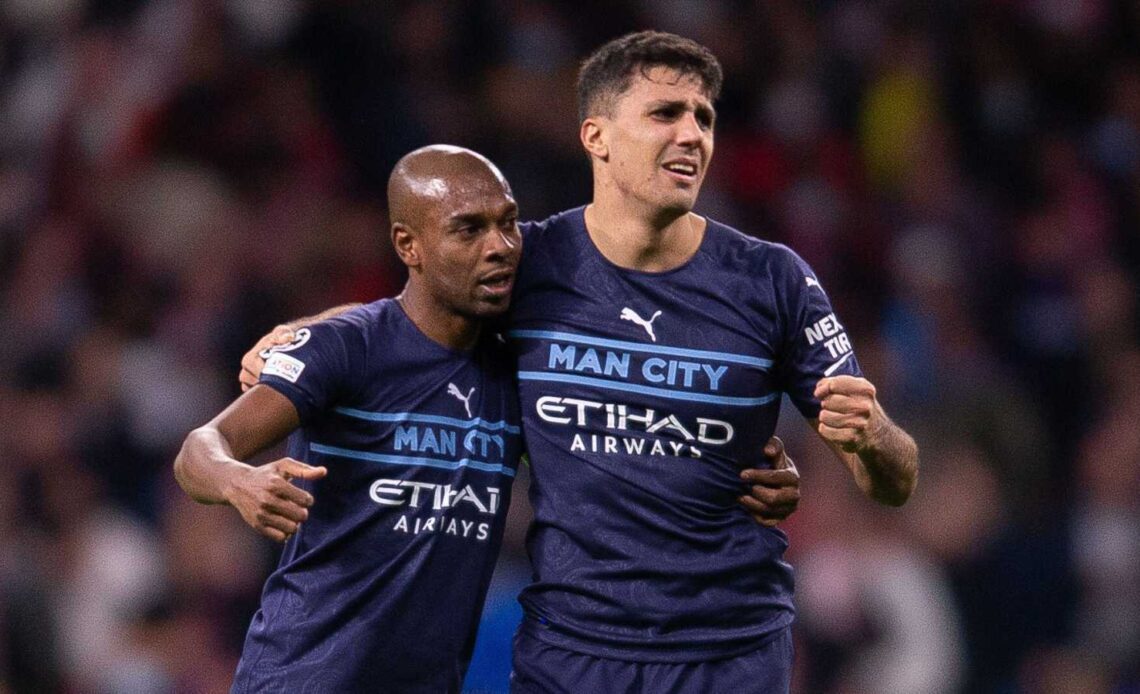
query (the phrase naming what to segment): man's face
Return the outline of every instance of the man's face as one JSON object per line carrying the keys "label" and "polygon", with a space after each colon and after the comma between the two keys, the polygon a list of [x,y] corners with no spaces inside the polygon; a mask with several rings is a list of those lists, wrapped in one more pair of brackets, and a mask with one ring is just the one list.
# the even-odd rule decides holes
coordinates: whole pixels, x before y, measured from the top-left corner
{"label": "man's face", "polygon": [[619,96],[610,117],[601,118],[609,156],[606,166],[621,195],[635,199],[661,211],[688,212],[694,206],[713,152],[713,131],[715,112],[699,78],[662,67],[654,67],[647,73],[636,72],[629,88]]}
{"label": "man's face", "polygon": [[510,297],[521,252],[521,236],[517,226],[517,206],[505,181],[486,169],[444,179],[432,179],[428,184],[438,186],[427,203],[416,232],[421,261],[419,268],[425,286],[439,304],[457,315],[471,318],[485,318],[500,315],[509,308]]}

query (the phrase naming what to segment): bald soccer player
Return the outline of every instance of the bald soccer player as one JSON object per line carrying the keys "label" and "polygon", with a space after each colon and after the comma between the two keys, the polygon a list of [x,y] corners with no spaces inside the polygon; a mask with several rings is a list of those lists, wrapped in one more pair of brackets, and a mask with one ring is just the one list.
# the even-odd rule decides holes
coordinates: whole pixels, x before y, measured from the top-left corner
{"label": "bald soccer player", "polygon": [[[400,296],[361,306],[307,328],[268,355],[260,381],[206,425],[190,433],[173,466],[181,487],[199,503],[231,504],[254,530],[285,544],[278,568],[268,579],[247,636],[232,692],[459,692],[470,657],[481,610],[500,544],[513,479],[522,446],[513,361],[504,353],[501,339],[484,329],[484,319],[502,314],[508,307],[521,248],[516,205],[507,181],[491,162],[471,150],[437,145],[412,152],[397,163],[388,185],[392,241],[410,276]],[[289,435],[288,456],[255,468],[244,462]]]}

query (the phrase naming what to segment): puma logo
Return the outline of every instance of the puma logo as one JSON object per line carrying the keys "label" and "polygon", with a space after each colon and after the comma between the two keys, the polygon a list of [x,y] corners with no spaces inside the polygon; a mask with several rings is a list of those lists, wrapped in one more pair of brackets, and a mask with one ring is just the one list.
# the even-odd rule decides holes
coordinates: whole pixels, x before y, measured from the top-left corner
{"label": "puma logo", "polygon": [[473,416],[470,407],[470,403],[469,401],[475,390],[475,387],[472,387],[465,397],[463,394],[455,384],[449,382],[448,387],[448,394],[453,396],[463,402],[466,413],[469,418]]}
{"label": "puma logo", "polygon": [[644,319],[634,311],[627,307],[623,307],[620,315],[620,319],[633,322],[643,327],[653,342],[656,342],[656,337],[653,329],[652,324],[662,313],[659,309],[648,320]]}

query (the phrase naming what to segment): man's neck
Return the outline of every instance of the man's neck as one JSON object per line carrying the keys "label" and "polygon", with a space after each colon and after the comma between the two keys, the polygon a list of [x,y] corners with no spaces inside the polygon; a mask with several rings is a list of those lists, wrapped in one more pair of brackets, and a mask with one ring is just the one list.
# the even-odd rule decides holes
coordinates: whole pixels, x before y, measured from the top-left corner
{"label": "man's neck", "polygon": [[442,308],[416,283],[410,281],[396,298],[407,316],[423,334],[433,341],[448,349],[463,351],[473,348],[479,338],[482,322],[478,320],[457,315]]}
{"label": "man's neck", "polygon": [[701,243],[707,220],[691,212],[665,213],[649,209],[633,209],[631,205],[610,203],[597,197],[585,210],[585,221],[589,236],[602,255],[619,267],[648,272],[662,272],[671,270],[685,263],[695,254]]}

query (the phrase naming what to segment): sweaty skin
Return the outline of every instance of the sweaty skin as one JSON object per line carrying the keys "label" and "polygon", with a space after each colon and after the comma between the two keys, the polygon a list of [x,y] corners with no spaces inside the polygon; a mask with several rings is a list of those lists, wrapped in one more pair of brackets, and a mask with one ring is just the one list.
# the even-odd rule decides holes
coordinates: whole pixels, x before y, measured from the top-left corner
{"label": "sweaty skin", "polygon": [[[510,187],[502,173],[491,161],[474,151],[450,145],[431,145],[407,155],[398,162],[389,179],[387,190],[391,223],[415,226],[422,224],[425,205],[438,204],[450,195],[467,193],[487,176],[509,193]],[[484,169],[483,175],[472,175],[480,169]]]}
{"label": "sweaty skin", "polygon": [[436,341],[457,349],[467,349],[476,342],[482,319],[503,314],[509,303],[522,243],[517,226],[517,207],[506,179],[493,163],[471,150],[445,145],[435,145],[419,149],[403,158],[396,165],[389,180],[388,191],[393,247],[409,270],[409,282],[398,299],[420,330]]}

